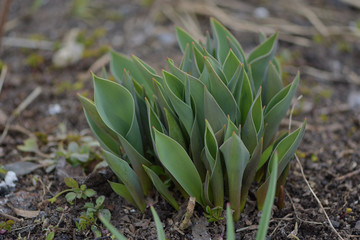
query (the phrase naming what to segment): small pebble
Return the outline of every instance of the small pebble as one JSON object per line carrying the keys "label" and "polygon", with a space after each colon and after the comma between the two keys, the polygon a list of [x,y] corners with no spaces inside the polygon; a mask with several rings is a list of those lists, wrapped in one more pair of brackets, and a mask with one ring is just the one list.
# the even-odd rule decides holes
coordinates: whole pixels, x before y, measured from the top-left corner
{"label": "small pebble", "polygon": [[360,220],[356,222],[355,228],[356,230],[360,230]]}
{"label": "small pebble", "polygon": [[255,9],[254,11],[254,15],[256,18],[265,19],[263,18],[268,18],[270,14],[269,13],[268,9],[267,9],[263,7],[259,7]]}
{"label": "small pebble", "polygon": [[340,222],[332,220],[331,221],[332,225],[336,228],[338,228],[340,226]]}
{"label": "small pebble", "polygon": [[55,115],[61,113],[62,109],[60,105],[58,104],[52,104],[50,105],[49,106],[48,111],[50,115]]}
{"label": "small pebble", "polygon": [[16,186],[15,183],[15,181],[19,180],[18,179],[15,172],[11,171],[8,171],[6,175],[4,180],[6,185],[11,188]]}

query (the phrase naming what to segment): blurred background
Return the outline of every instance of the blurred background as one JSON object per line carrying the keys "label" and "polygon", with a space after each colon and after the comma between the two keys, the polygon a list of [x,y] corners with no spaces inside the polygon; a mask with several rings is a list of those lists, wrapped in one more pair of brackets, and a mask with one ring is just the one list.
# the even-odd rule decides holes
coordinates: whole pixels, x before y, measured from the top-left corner
{"label": "blurred background", "polygon": [[[331,95],[334,90],[331,85],[338,82],[359,85],[359,49],[360,35],[359,0],[319,0],[313,1],[289,0],[258,0],[246,1],[228,0],[224,1],[206,0],[181,1],[161,0],[139,0],[135,1],[115,0],[106,1],[94,0],[75,0],[71,1],[59,0],[2,0],[1,5],[3,24],[2,29],[1,66],[7,66],[7,75],[0,98],[1,115],[7,115],[37,86],[43,87],[40,97],[35,100],[36,108],[24,112],[25,126],[40,130],[50,130],[58,125],[59,115],[69,128],[79,129],[83,127],[83,117],[78,115],[80,108],[75,96],[75,92],[91,91],[90,71],[97,73],[109,62],[107,52],[109,47],[126,54],[135,54],[159,70],[166,67],[166,57],[172,58],[179,63],[180,52],[177,46],[174,24],[184,28],[200,40],[204,38],[205,31],[209,30],[209,17],[215,17],[234,33],[248,54],[259,41],[259,32],[268,36],[278,30],[280,44],[278,56],[284,68],[285,81],[299,69],[304,79],[313,79],[308,85],[303,84],[302,94],[310,92],[322,95]],[[303,104],[306,112],[312,110],[315,103],[311,101]],[[354,95],[350,102],[351,106],[359,104],[359,96]],[[345,102],[334,102],[339,105]],[[349,96],[345,94],[342,98]]]}

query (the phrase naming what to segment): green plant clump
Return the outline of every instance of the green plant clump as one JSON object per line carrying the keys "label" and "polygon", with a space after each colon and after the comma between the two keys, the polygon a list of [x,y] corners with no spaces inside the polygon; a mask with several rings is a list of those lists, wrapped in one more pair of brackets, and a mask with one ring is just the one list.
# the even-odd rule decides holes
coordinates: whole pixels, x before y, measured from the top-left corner
{"label": "green plant clump", "polygon": [[215,220],[224,205],[224,199],[228,199],[233,213],[234,220],[238,220],[245,206],[248,194],[254,180],[261,183],[257,191],[257,204],[259,209],[263,208],[271,176],[274,175],[270,164],[278,152],[277,189],[285,183],[290,161],[299,145],[305,130],[305,123],[295,131],[278,134],[280,122],[286,115],[299,83],[299,73],[290,84],[284,87],[281,80],[281,68],[274,57],[277,46],[277,33],[266,39],[246,57],[240,44],[230,32],[215,19],[211,19],[212,36],[207,34],[205,43],[197,42],[181,28],[176,28],[177,37],[183,56],[180,66],[176,66],[173,60],[167,59],[169,71],[163,70],[159,76],[154,69],[134,55],[129,58],[112,50],[110,67],[116,81],[111,81],[93,75],[94,87],[94,101],[79,95],[87,119],[91,129],[103,148],[106,160],[119,179],[119,183],[111,182],[112,189],[142,211],[146,208],[145,197],[153,187],[177,210],[178,205],[170,190],[174,185],[185,197],[192,196],[206,210],[212,209],[211,218]]}

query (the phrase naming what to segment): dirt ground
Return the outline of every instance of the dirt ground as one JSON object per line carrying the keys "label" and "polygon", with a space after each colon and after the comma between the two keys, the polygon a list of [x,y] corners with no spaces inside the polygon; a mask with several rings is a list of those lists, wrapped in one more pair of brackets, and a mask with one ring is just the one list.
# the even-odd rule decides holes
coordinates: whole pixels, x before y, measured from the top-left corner
{"label": "dirt ground", "polygon": [[[107,67],[106,49],[110,46],[116,50],[126,54],[135,54],[158,70],[166,67],[166,56],[179,63],[181,57],[173,27],[174,23],[183,27],[194,33],[204,32],[209,28],[208,17],[213,16],[223,22],[237,37],[247,53],[258,43],[258,32],[270,33],[278,30],[280,34],[278,54],[284,69],[283,77],[286,82],[290,81],[299,68],[302,75],[298,95],[303,97],[295,104],[292,128],[296,127],[306,118],[308,123],[307,130],[297,154],[301,162],[293,161],[285,189],[286,206],[280,210],[275,204],[267,239],[339,239],[338,233],[344,239],[360,239],[360,22],[360,7],[357,1],[333,0],[301,1],[297,0],[207,1],[181,1],[174,3],[169,0],[146,1],[112,0],[72,1],[58,0],[31,1],[13,0],[5,27],[1,59],[8,67],[6,76],[0,95],[0,131],[9,130],[0,144],[0,164],[5,165],[27,161],[33,162],[32,166],[14,165],[25,170],[12,193],[0,193],[0,222],[8,218],[4,214],[16,217],[11,231],[0,233],[0,239],[45,239],[48,233],[55,231],[55,239],[95,239],[91,230],[80,232],[76,230],[75,222],[79,219],[81,208],[86,201],[79,201],[71,207],[62,196],[55,204],[44,204],[44,200],[65,189],[64,176],[70,176],[105,196],[105,207],[111,211],[113,224],[129,239],[156,239],[156,229],[149,209],[143,214],[111,191],[106,181],[114,177],[109,169],[101,169],[89,174],[101,159],[99,149],[92,151],[93,162],[72,166],[56,153],[62,143],[65,147],[73,139],[81,140],[91,135],[76,94],[79,92],[91,96],[93,91],[89,70],[101,75],[103,66]],[[148,199],[155,207],[165,227],[166,236],[170,239],[225,239],[225,220],[208,224],[200,208],[195,210],[191,226],[184,231],[178,229],[183,212],[176,212],[155,193]],[[55,67],[52,61],[55,51],[62,46],[63,39],[73,29],[79,29],[81,43],[86,47],[79,62],[62,67]],[[256,209],[255,192],[251,192],[241,220],[235,226],[237,239],[254,239],[261,214]],[[38,139],[38,152],[25,152],[18,149],[28,137],[36,135]],[[18,115],[12,113],[36,88],[38,93]],[[25,39],[43,43],[34,47],[28,42],[22,42],[19,47],[14,39]],[[321,207],[304,179],[306,179],[322,205]],[[103,237],[98,239],[110,239],[103,228]],[[288,128],[289,120],[284,119],[283,128]],[[32,211],[19,214],[18,209]],[[187,207],[186,200],[182,198],[183,208]],[[41,6],[36,8],[35,2],[40,2]]]}

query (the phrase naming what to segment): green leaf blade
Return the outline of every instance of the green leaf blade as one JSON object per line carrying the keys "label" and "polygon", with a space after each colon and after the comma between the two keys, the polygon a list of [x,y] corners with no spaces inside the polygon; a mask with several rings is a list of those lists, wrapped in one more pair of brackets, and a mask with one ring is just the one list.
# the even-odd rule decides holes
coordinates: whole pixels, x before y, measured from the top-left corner
{"label": "green leaf blade", "polygon": [[179,183],[186,192],[191,196],[195,197],[197,202],[203,205],[203,195],[202,184],[201,179],[197,171],[195,166],[184,149],[183,149],[179,143],[167,136],[155,130],[155,139],[157,152],[160,160],[163,165],[170,173]]}

